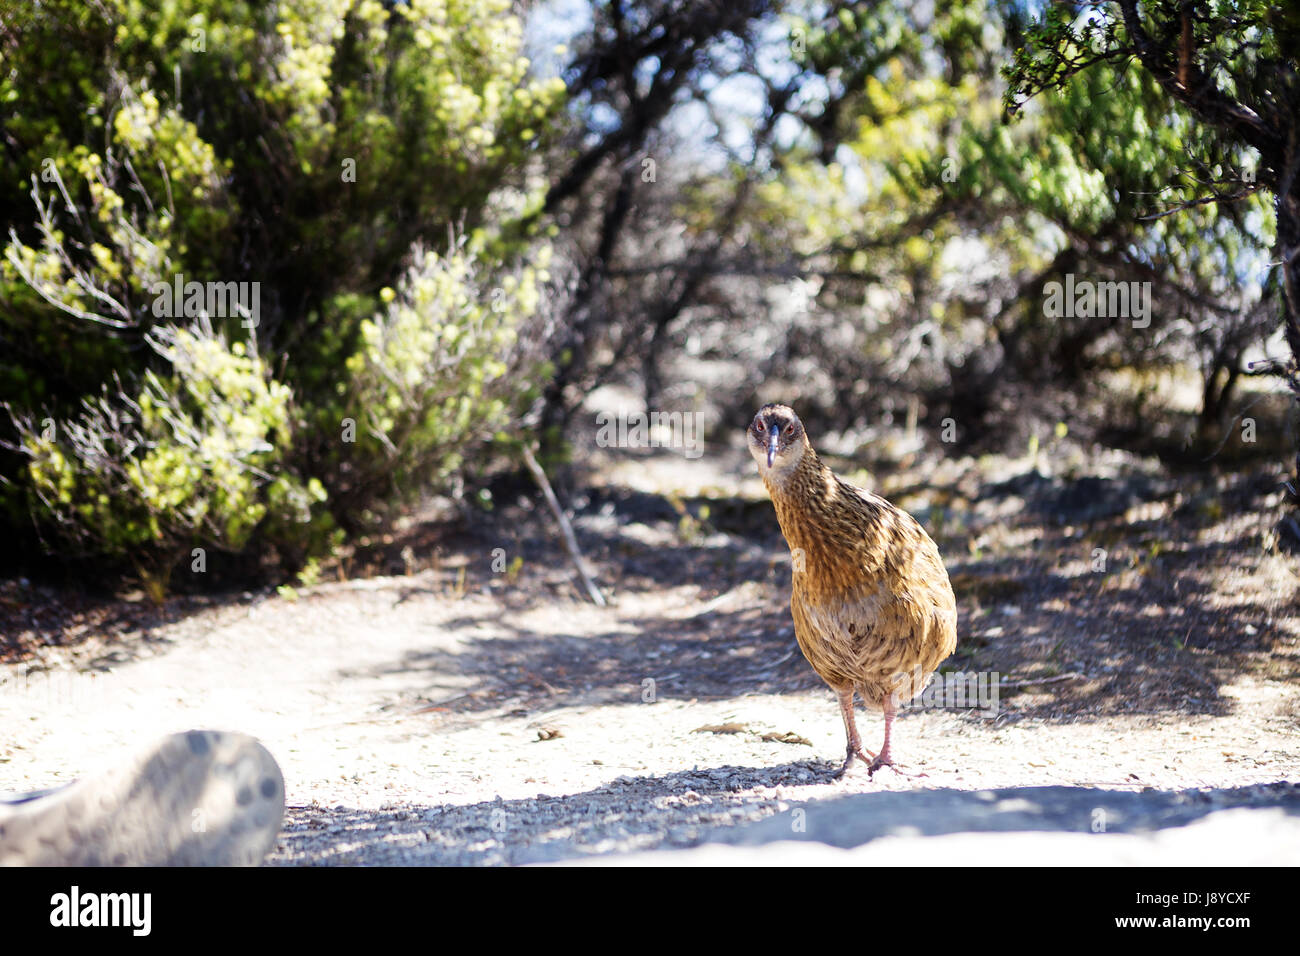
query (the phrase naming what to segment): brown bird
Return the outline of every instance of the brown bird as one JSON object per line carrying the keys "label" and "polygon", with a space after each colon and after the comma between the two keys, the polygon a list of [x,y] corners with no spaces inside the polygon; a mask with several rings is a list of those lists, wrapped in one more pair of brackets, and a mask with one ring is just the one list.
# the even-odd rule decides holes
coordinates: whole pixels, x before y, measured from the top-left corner
{"label": "brown bird", "polygon": [[[912,516],[880,497],[839,479],[817,456],[796,413],[788,406],[768,403],[760,409],[748,431],[748,444],[770,496],[792,557],[792,614],[796,639],[806,659],[837,695],[847,734],[847,758],[835,776],[843,774],[857,758],[869,760],[869,773],[893,764],[890,746],[892,724],[899,705],[920,693],[941,661],[956,649],[956,604],[949,578],[935,543]],[[879,754],[864,753],[854,717],[855,691],[869,709],[884,712],[885,738]]]}

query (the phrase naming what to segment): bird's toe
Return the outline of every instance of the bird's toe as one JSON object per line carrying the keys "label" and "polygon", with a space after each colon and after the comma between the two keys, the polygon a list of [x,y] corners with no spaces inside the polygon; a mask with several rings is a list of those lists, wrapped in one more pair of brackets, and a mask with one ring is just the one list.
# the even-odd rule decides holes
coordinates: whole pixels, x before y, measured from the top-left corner
{"label": "bird's toe", "polygon": [[884,767],[888,767],[896,773],[902,776],[911,778],[928,777],[927,773],[920,771],[911,771],[903,769],[894,763],[892,759],[882,754],[874,759],[870,764],[868,768],[869,776],[873,777],[876,772]]}

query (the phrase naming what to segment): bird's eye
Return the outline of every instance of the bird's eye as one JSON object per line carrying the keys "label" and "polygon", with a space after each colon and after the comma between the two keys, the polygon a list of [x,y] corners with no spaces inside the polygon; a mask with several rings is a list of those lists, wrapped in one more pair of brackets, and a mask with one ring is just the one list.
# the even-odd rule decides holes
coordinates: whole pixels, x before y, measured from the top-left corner
{"label": "bird's eye", "polygon": [[784,431],[788,435],[792,435],[794,432],[794,424],[789,424]]}

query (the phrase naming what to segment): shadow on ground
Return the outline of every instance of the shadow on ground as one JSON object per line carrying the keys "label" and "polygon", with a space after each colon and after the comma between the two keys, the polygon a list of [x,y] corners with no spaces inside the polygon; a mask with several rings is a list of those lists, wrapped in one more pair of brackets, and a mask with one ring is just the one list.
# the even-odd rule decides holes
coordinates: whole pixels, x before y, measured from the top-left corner
{"label": "shadow on ground", "polygon": [[[1284,783],[1230,789],[1132,792],[1064,787],[1038,787],[969,791],[944,789],[854,794],[807,803],[788,803],[749,792],[754,787],[811,785],[830,769],[828,765],[793,763],[773,768],[725,767],[653,777],[621,778],[591,791],[567,796],[369,812],[347,807],[289,807],[279,845],[267,862],[273,865],[495,865],[569,861],[631,850],[684,849],[710,843],[757,846],[786,841],[809,841],[839,848],[859,847],[883,838],[1019,832],[1139,834],[1190,824],[1216,811],[1233,808],[1277,808],[1290,817],[1300,817],[1300,784]],[[636,812],[628,812],[638,795],[645,801]]]}

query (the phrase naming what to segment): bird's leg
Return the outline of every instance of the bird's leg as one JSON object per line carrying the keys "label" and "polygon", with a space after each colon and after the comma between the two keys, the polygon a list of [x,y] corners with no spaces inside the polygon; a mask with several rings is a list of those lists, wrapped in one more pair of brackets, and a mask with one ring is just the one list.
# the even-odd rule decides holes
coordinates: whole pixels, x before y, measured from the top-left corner
{"label": "bird's leg", "polygon": [[833,774],[833,778],[838,779],[848,770],[856,757],[870,763],[875,754],[863,750],[860,736],[856,724],[854,712],[854,688],[850,686],[835,689],[845,726],[847,741],[846,759],[840,769]]}
{"label": "bird's leg", "polygon": [[896,710],[895,696],[891,693],[884,696],[883,703],[885,726],[885,734],[884,741],[881,751],[870,764],[868,769],[870,775],[874,775],[877,770],[886,766],[905,776],[918,777],[928,775],[922,772],[915,773],[902,770],[893,762],[890,750],[891,732]]}

